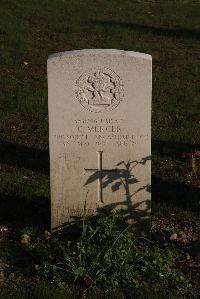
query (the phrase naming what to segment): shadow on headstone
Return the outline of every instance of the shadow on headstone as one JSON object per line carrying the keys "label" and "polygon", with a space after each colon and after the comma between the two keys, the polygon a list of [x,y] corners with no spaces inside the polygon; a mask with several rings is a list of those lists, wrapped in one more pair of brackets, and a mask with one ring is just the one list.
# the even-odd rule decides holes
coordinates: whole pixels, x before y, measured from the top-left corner
{"label": "shadow on headstone", "polygon": [[151,191],[151,186],[152,185],[148,184],[139,188],[131,194],[130,189],[130,185],[140,182],[133,173],[134,169],[138,164],[145,165],[147,161],[151,160],[151,156],[143,157],[140,162],[135,160],[124,162],[126,161],[121,161],[117,163],[115,171],[103,170],[101,174],[100,174],[98,170],[91,175],[86,181],[85,186],[99,179],[99,175],[101,175],[102,182],[102,189],[104,189],[110,185],[112,192],[117,192],[121,188],[123,189],[124,197],[119,201],[108,204],[104,204],[102,208],[97,208],[97,213],[101,213],[103,211],[108,211],[110,212],[115,210],[119,207],[123,207],[122,212],[124,219],[130,222],[134,222],[133,229],[140,234],[149,231],[150,221],[149,219],[150,215],[150,198],[139,202],[134,202],[134,196],[141,191],[145,190],[150,193]]}
{"label": "shadow on headstone", "polygon": [[[35,197],[29,200],[25,198],[20,198],[12,194],[0,193],[0,223],[9,223],[10,226],[15,227],[33,226],[36,227],[50,227],[50,207],[49,198],[43,198]],[[162,204],[170,204],[181,209],[199,212],[199,207],[200,189],[175,182],[156,177],[152,177],[152,189],[153,203],[158,202]],[[48,151],[44,151],[35,149],[5,141],[0,140],[0,162],[3,163],[21,168],[29,169],[36,172],[49,174],[49,158]],[[120,180],[124,180],[124,184],[123,187],[126,192],[126,196],[119,202],[107,206],[107,209],[111,211],[115,209],[116,205],[123,204],[128,208],[130,205],[130,198],[135,194],[129,194],[129,190],[128,185],[136,183],[136,179],[130,172],[130,167],[137,161],[129,161],[126,163],[122,160],[118,165],[119,169],[117,173],[111,176],[109,173],[105,173],[104,177],[103,188],[110,184],[113,192],[116,192],[119,187],[123,184]],[[195,145],[153,140],[153,152],[159,155],[166,155],[180,157],[180,153],[184,151],[188,151],[199,148]],[[144,212],[136,213],[132,212],[134,217],[139,219],[143,217],[147,211],[142,211]],[[132,206],[134,212],[137,208],[137,203]],[[94,178],[90,178],[91,181],[98,178],[97,172]],[[143,187],[148,191],[150,187],[149,185]],[[81,220],[78,216],[76,221]],[[148,208],[148,198],[146,203]],[[165,147],[167,147],[167,153],[165,148]]]}

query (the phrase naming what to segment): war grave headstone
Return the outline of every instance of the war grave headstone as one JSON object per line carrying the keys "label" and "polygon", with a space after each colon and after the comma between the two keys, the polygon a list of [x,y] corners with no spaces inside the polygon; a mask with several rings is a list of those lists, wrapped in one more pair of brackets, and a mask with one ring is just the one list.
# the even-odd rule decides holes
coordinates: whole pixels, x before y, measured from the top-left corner
{"label": "war grave headstone", "polygon": [[105,210],[113,211],[119,209],[123,211],[125,219],[132,222],[136,229],[146,230],[150,222],[150,184],[151,175],[150,170],[151,156],[151,102],[152,76],[151,55],[129,51],[97,49],[95,50],[80,50],[63,52],[51,55],[48,59],[48,93],[49,115],[50,164],[51,188],[51,221],[53,230],[79,218],[85,213],[95,213]]}

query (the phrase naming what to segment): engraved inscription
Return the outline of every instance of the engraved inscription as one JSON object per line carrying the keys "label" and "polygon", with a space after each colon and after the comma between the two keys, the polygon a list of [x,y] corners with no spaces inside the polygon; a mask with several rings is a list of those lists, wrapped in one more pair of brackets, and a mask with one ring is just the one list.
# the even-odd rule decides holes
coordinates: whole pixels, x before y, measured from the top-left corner
{"label": "engraved inscription", "polygon": [[83,147],[92,146],[96,148],[97,150],[106,146],[111,143],[117,147],[121,147],[136,146],[142,142],[146,142],[150,136],[147,134],[136,134],[125,131],[123,125],[124,119],[114,119],[104,118],[97,120],[92,118],[90,119],[73,119],[74,125],[74,132],[72,133],[63,132],[58,134],[54,133],[53,137],[57,142],[61,143],[65,147],[72,145],[77,145]]}
{"label": "engraved inscription", "polygon": [[111,143],[118,148],[121,147],[134,147],[138,145],[142,142],[146,142],[149,138],[149,134],[137,134],[137,135],[132,132],[128,132],[124,128],[124,119],[104,118],[99,119],[90,118],[86,119],[73,119],[74,126],[73,124],[74,130],[70,133],[65,130],[61,133],[57,133],[53,134],[53,138],[59,143],[63,145],[66,148],[72,145],[77,145],[81,147],[85,147],[92,146],[98,150],[104,148]]}
{"label": "engraved inscription", "polygon": [[94,69],[84,73],[80,76],[76,82],[76,94],[77,98],[82,106],[88,110],[92,112],[101,112],[108,111],[112,110],[117,107],[122,100],[124,96],[123,91],[123,84],[121,78],[114,72],[108,68],[104,67],[100,68]]}

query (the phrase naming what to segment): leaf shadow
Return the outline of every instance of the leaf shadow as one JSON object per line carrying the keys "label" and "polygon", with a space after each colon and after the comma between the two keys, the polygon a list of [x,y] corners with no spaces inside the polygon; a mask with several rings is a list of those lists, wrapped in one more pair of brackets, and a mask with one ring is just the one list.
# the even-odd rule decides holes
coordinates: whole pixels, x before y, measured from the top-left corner
{"label": "leaf shadow", "polygon": [[113,192],[118,192],[121,188],[124,192],[124,195],[122,199],[116,202],[106,204],[106,199],[104,204],[96,209],[98,213],[106,211],[110,212],[120,208],[124,217],[128,222],[132,222],[134,230],[140,234],[148,234],[150,227],[150,196],[144,200],[139,202],[136,201],[135,195],[144,190],[149,193],[151,192],[151,187],[150,183],[143,186],[141,186],[132,193],[131,192],[131,185],[139,183],[139,181],[135,174],[137,166],[140,165],[144,166],[147,162],[151,160],[151,156],[146,156],[139,161],[135,160],[121,161],[117,163],[115,169],[107,170],[101,170],[103,171],[95,170],[86,180],[84,186],[90,185],[92,183],[98,180],[101,175],[102,185],[102,191],[109,186]]}

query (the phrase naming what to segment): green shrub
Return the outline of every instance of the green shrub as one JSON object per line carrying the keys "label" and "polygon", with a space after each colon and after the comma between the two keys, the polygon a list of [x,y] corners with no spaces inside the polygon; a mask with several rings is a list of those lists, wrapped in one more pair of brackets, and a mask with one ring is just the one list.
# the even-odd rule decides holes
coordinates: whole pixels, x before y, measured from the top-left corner
{"label": "green shrub", "polygon": [[73,240],[68,236],[61,233],[56,233],[51,235],[27,231],[26,233],[30,235],[30,243],[23,245],[30,261],[32,261],[32,267],[36,270],[38,274],[47,279],[52,283],[62,288],[66,288],[66,285],[74,283],[85,288],[91,288],[96,286],[105,290],[119,288],[136,295],[141,296],[146,292],[160,292],[167,295],[174,296],[188,295],[192,294],[192,287],[180,271],[175,268],[175,260],[177,253],[171,248],[160,248],[155,245],[148,245],[140,242],[136,239],[132,230],[122,218],[119,213],[114,213],[109,215],[100,215],[88,218],[83,220],[80,234]]}

